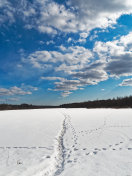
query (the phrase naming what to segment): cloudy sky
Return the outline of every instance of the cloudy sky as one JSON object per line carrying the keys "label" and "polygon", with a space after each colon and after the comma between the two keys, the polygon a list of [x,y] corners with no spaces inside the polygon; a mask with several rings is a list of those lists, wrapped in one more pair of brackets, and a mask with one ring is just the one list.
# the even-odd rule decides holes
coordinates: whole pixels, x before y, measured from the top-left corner
{"label": "cloudy sky", "polygon": [[132,1],[128,0],[70,0],[0,0],[0,103],[4,102],[13,103],[51,104],[52,105],[71,102],[76,102],[99,99],[105,99],[120,96],[125,96],[132,95]]}

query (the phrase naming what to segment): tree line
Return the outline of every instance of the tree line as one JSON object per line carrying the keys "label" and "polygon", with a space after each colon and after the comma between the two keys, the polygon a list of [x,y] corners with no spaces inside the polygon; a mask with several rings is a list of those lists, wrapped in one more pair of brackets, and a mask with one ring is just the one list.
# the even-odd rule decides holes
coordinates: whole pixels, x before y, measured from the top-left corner
{"label": "tree line", "polygon": [[132,108],[132,96],[128,96],[130,97],[118,97],[115,99],[116,98],[104,100],[98,100],[83,102],[77,103],[73,103],[60,105],[60,107],[65,108]]}
{"label": "tree line", "polygon": [[36,109],[53,108],[132,108],[132,96],[128,96],[130,97],[119,97],[111,99],[103,100],[96,100],[83,102],[75,103],[64,104],[57,106],[48,106],[38,105],[26,104],[26,103],[18,105],[6,104],[0,104],[0,110],[9,110],[26,109]]}
{"label": "tree line", "polygon": [[56,106],[50,106],[36,105],[28,104],[24,103],[24,104],[17,105],[7,104],[0,104],[0,110],[14,110],[29,109],[37,109],[52,108],[56,108]]}

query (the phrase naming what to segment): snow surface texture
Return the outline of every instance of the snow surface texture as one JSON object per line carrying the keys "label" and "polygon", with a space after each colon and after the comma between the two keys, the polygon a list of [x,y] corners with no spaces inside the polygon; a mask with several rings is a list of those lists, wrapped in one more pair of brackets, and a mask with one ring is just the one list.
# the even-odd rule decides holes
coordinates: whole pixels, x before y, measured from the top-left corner
{"label": "snow surface texture", "polygon": [[46,109],[44,110],[37,110],[3,111],[0,112],[0,176],[58,176],[56,175],[65,176],[132,176],[132,109],[59,109]]}

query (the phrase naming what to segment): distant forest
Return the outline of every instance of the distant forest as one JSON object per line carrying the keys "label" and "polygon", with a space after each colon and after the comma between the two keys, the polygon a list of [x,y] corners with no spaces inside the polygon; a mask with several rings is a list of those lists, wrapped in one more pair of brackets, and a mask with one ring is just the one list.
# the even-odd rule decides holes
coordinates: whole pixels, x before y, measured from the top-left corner
{"label": "distant forest", "polygon": [[61,108],[132,108],[132,96],[128,96],[130,97],[118,97],[115,99],[116,98],[104,100],[98,100],[83,102],[77,103],[73,103],[60,105]]}
{"label": "distant forest", "polygon": [[26,104],[25,103],[20,105],[4,104],[0,104],[0,110],[9,110],[26,109],[36,109],[53,108],[132,108],[132,96],[128,96],[130,97],[118,97],[115,99],[116,98],[104,100],[97,100],[84,102],[74,103],[64,104],[57,106],[46,106],[40,105],[42,106],[38,105]]}

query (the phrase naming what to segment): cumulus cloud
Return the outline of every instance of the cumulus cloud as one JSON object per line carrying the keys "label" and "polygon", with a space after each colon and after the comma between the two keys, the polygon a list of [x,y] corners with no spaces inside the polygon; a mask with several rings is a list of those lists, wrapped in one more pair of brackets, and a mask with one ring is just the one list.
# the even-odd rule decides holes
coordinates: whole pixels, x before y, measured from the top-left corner
{"label": "cumulus cloud", "polygon": [[132,2],[129,0],[110,0],[112,1],[104,0],[100,1],[96,0],[68,0],[66,5],[61,3],[58,3],[53,0],[48,1],[46,0],[35,0],[37,1],[20,0],[19,2],[15,1],[14,3],[7,0],[4,1],[0,0],[0,7],[2,7],[3,17],[4,22],[7,18],[12,19],[9,21],[14,21],[14,18],[17,14],[17,18],[21,18],[25,23],[25,27],[28,29],[34,28],[40,32],[43,33],[53,34],[54,35],[59,33],[57,32],[67,32],[65,33],[74,32],[72,33],[80,32],[84,41],[85,35],[87,33],[91,30],[95,28],[106,28],[115,24],[117,19],[123,14],[128,14],[132,13]]}
{"label": "cumulus cloud", "polygon": [[[48,73],[51,68],[53,72],[53,73],[57,72],[60,76],[61,73],[61,77],[56,76],[52,76],[46,77],[47,76],[42,76],[41,79],[44,80],[54,81],[54,86],[55,84],[54,90],[57,91],[67,91],[76,90],[83,86],[92,82],[89,77],[89,81],[84,81],[85,78],[81,78],[83,81],[81,80],[82,81],[78,80],[81,79],[76,76],[78,75],[74,76],[76,72],[78,72],[85,67],[92,61],[93,57],[92,53],[90,50],[80,46],[76,46],[68,47],[60,46],[59,51],[37,51],[31,54],[25,59],[27,63],[29,63],[34,67],[45,71],[45,66],[46,64],[48,71],[47,69]],[[93,78],[94,80],[95,82],[95,78]],[[91,83],[94,84],[96,83]]]}
{"label": "cumulus cloud", "polygon": [[110,76],[113,77],[130,76],[132,75],[132,42],[131,37],[132,39],[132,33],[129,33],[128,35],[120,37],[120,39],[106,42],[97,41],[92,51],[84,47],[80,46],[72,46],[68,47],[62,46],[58,47],[56,51],[48,51],[44,50],[35,52],[30,54],[24,61],[29,64],[38,69],[38,70],[42,70],[43,74],[47,70],[49,76],[42,76],[41,79],[55,82],[54,83],[54,88],[51,89],[55,91],[66,92],[74,91],[89,85],[95,85],[102,81],[108,80]]}
{"label": "cumulus cloud", "polygon": [[56,80],[63,81],[65,80],[65,78],[59,77],[46,77],[42,76],[41,79],[44,80],[48,80],[52,81]]}
{"label": "cumulus cloud", "polygon": [[[72,78],[71,80],[67,80],[58,82],[55,82],[55,90],[67,91],[71,91],[76,90],[87,85],[95,85],[102,81],[109,79],[109,77],[118,77],[118,78],[122,76],[131,76],[132,74],[132,42],[131,37],[132,39],[132,35],[131,31],[128,35],[120,37],[120,39],[106,42],[99,42],[101,41],[96,42],[94,48],[93,47],[93,52],[91,60],[87,62],[84,63],[86,64],[80,64],[78,61],[76,64],[72,64],[68,65],[65,63],[60,64],[60,65],[55,68],[55,71],[62,71],[66,73]],[[122,86],[125,85],[126,81],[122,83]],[[92,58],[96,57],[96,59]]]}
{"label": "cumulus cloud", "polygon": [[6,89],[8,88],[0,88],[0,96],[4,96],[7,95],[5,96],[16,95],[28,95],[33,94],[29,91],[25,91],[18,87],[15,86],[13,87]]}
{"label": "cumulus cloud", "polygon": [[[27,86],[24,84],[22,84],[21,87],[13,86],[14,87],[4,88],[0,88],[0,96],[3,96],[1,97],[5,96],[9,97],[7,96],[15,96],[19,95],[22,96],[27,95],[31,95],[33,91],[37,91],[38,89],[39,88],[28,85]],[[10,100],[12,99],[12,101],[14,97],[11,97]]]}
{"label": "cumulus cloud", "polygon": [[107,73],[103,70],[97,70],[93,69],[95,70],[89,70],[84,72],[82,71],[83,72],[78,72],[74,74],[73,73],[73,77],[77,78],[81,80],[85,80],[83,81],[86,82],[87,85],[94,85],[100,82],[108,79],[108,77]]}
{"label": "cumulus cloud", "polygon": [[83,86],[82,85],[79,80],[65,80],[61,82],[57,82],[53,83],[55,84],[55,89],[53,90],[58,91],[66,91],[77,90],[79,86]]}
{"label": "cumulus cloud", "polygon": [[72,38],[70,36],[67,41],[69,44],[72,40]]}
{"label": "cumulus cloud", "polygon": [[118,56],[114,56],[116,57],[109,59],[111,60],[107,63],[106,68],[106,70],[111,74],[109,75],[117,77],[124,76],[128,76],[132,75],[132,54],[128,53]]}
{"label": "cumulus cloud", "polygon": [[[67,3],[67,7],[63,4],[59,4],[54,1],[40,0],[38,0],[33,3],[30,5],[34,10],[36,6],[37,7],[36,14],[33,12],[35,11],[27,9],[27,11],[31,11],[29,14],[31,13],[33,18],[31,26],[41,32],[48,33],[56,34],[59,32],[57,31],[66,32],[79,32],[83,34],[83,32],[88,32],[93,29],[96,28],[106,28],[115,24],[117,19],[123,14],[130,14],[132,11],[132,2],[127,0],[121,1],[123,0],[110,0],[112,1],[104,0],[100,1],[96,0],[90,1],[92,0],[68,0]],[[84,39],[84,34],[83,36],[83,41]]]}
{"label": "cumulus cloud", "polygon": [[105,64],[99,60],[95,60],[91,51],[83,47],[79,46],[74,46],[66,48],[67,47],[61,46],[59,51],[37,51],[29,55],[25,60],[29,63],[34,67],[39,69],[43,69],[45,72],[45,65],[49,65],[48,69],[48,73],[51,68],[52,68],[54,73],[58,73],[60,75],[61,73],[61,77],[55,76],[51,76],[45,77],[47,76],[42,76],[41,79],[44,80],[54,81],[54,91],[64,91],[62,92],[69,91],[74,91],[84,87],[84,86],[89,85],[95,85],[102,81],[108,80],[108,76],[106,71],[104,70]]}
{"label": "cumulus cloud", "polygon": [[127,79],[123,80],[121,84],[118,85],[121,86],[132,86],[132,78]]}
{"label": "cumulus cloud", "polygon": [[0,16],[0,25],[4,23],[5,22],[9,22],[7,23],[12,24],[14,21],[15,23],[15,16],[14,18],[15,11],[15,7],[14,9],[13,5],[7,0],[2,1],[4,0],[0,0],[0,13],[1,11]]}
{"label": "cumulus cloud", "polygon": [[62,97],[66,97],[70,95],[72,92],[69,91],[65,91],[61,93],[61,95]]}
{"label": "cumulus cloud", "polygon": [[61,46],[60,51],[45,51],[47,50],[41,51],[37,51],[29,55],[27,59],[23,60],[33,65],[33,67],[44,69],[47,67],[49,68],[51,65],[51,68],[54,63],[59,63],[59,66],[55,68],[57,72],[58,71],[61,71],[63,69],[64,71],[64,68],[60,66],[64,63],[66,63],[63,65],[70,66],[75,66],[75,68],[77,64],[82,65],[88,63],[92,57],[92,52],[89,50],[83,47],[79,46],[75,46],[66,48]]}
{"label": "cumulus cloud", "polygon": [[80,32],[80,37],[78,41],[75,41],[81,43],[85,43],[86,41],[87,36],[88,38],[89,33],[83,32],[81,34]]}
{"label": "cumulus cloud", "polygon": [[80,21],[79,28],[82,29],[89,30],[98,27],[104,28],[111,25],[116,22],[116,20],[120,15],[128,13],[131,13],[132,9],[132,2],[131,2],[127,0],[124,1],[120,0],[113,0],[109,1],[105,0],[100,1],[96,0],[74,0],[69,0],[68,2],[70,6],[72,6],[76,9],[77,13],[76,18]]}
{"label": "cumulus cloud", "polygon": [[104,70],[109,73],[110,76],[118,77],[123,76],[128,76],[132,75],[132,52],[131,54],[132,48],[132,42],[131,37],[132,39],[132,35],[131,31],[128,35],[124,36],[123,36],[118,40],[111,41],[104,43],[106,42],[101,42],[99,41],[95,43],[95,46],[93,50],[104,63],[105,64],[105,68]]}

